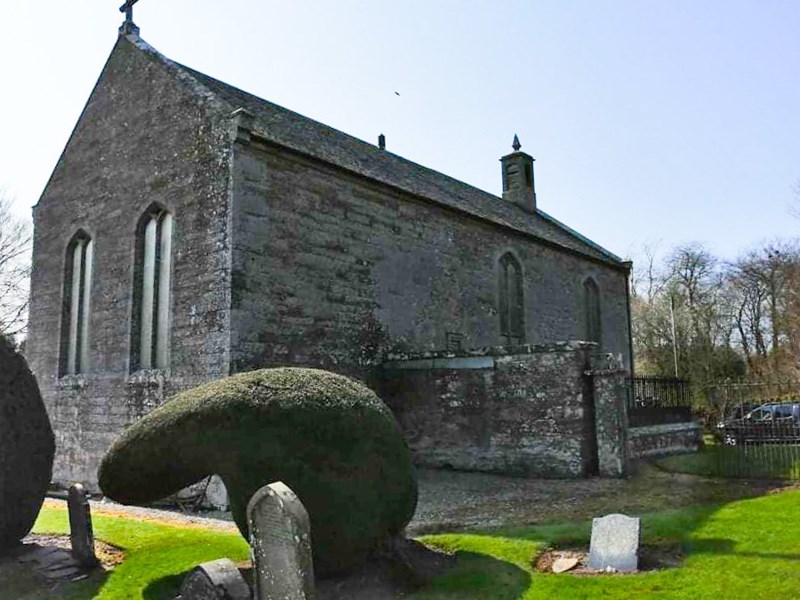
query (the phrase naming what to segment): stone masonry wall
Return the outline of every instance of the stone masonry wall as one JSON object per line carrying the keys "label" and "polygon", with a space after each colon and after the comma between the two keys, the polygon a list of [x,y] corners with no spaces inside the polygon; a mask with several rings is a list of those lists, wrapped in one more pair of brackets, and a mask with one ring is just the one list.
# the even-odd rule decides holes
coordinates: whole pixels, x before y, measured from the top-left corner
{"label": "stone masonry wall", "polygon": [[[191,90],[191,83],[169,74],[170,66],[147,49],[134,48],[135,41],[120,37],[34,213],[35,231],[29,333],[26,355],[40,385],[56,435],[57,449],[53,478],[60,482],[83,481],[94,487],[99,459],[121,430],[172,393],[228,374],[229,280],[228,186],[230,138],[229,122],[212,100],[203,99]],[[174,217],[170,368],[166,371],[130,373],[130,351],[135,227],[143,212],[154,202],[168,209]],[[59,378],[59,350],[67,243],[80,228],[94,239],[94,257],[90,320],[90,366],[86,374]]]}
{"label": "stone masonry wall", "polygon": [[253,140],[235,144],[233,175],[233,209],[232,369],[239,371],[257,367],[293,364],[311,365],[365,377],[390,352],[443,350],[447,347],[448,334],[460,334],[464,349],[502,344],[498,314],[498,258],[511,251],[523,265],[525,342],[533,344],[583,338],[586,332],[583,282],[588,275],[594,277],[600,290],[604,352],[621,353],[629,366],[625,271],[538,242],[534,239],[361,178],[342,169]]}
{"label": "stone masonry wall", "polygon": [[628,471],[628,430],[626,403],[628,395],[629,377],[628,371],[621,368],[596,369],[590,371],[594,395],[595,423],[597,445],[598,475],[616,477],[625,475]]}
{"label": "stone masonry wall", "polygon": [[635,459],[648,458],[653,458],[675,454],[695,452],[702,447],[702,431],[699,424],[692,422],[687,423],[674,423],[630,428],[628,444],[631,457]]}
{"label": "stone masonry wall", "polygon": [[508,349],[514,354],[505,354],[506,349],[500,348],[477,351],[458,356],[437,354],[391,360],[385,364],[380,395],[394,411],[407,437],[416,463],[425,466],[548,477],[577,477],[593,474],[597,468],[592,391],[587,376],[592,344],[573,342]]}

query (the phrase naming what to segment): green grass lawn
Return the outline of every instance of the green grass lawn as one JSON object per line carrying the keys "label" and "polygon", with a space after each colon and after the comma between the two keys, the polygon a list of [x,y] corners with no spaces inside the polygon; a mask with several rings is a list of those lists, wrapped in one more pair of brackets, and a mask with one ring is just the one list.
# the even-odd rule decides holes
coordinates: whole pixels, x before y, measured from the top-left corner
{"label": "green grass lawn", "polygon": [[[553,524],[544,526],[479,533],[424,536],[425,542],[458,553],[457,566],[426,589],[409,596],[418,600],[445,599],[623,598],[750,599],[800,598],[800,491],[792,491],[716,506],[697,506],[643,515],[643,542],[651,544],[679,544],[687,555],[681,568],[623,576],[582,577],[534,573],[530,561],[547,547],[589,546],[589,522]],[[108,576],[66,586],[59,598],[146,599],[171,599],[184,573],[199,562],[227,556],[236,561],[248,558],[248,548],[239,535],[96,516],[94,522],[96,537],[123,548],[127,559]],[[66,518],[64,510],[45,508],[36,525],[35,532],[66,532]],[[32,592],[14,598],[28,600],[50,597]]]}
{"label": "green grass lawn", "polygon": [[[226,556],[235,561],[248,560],[250,548],[239,534],[195,528],[178,527],[100,515],[93,515],[93,526],[95,537],[123,549],[125,553],[125,561],[106,576],[94,578],[66,586],[59,598],[79,600],[94,598],[105,600],[121,600],[136,599],[157,600],[174,598],[184,574],[199,563]],[[68,533],[66,510],[44,507],[34,527],[34,533]],[[14,600],[36,600],[53,597],[34,590],[29,595],[13,596]],[[2,591],[3,587],[0,582],[0,598],[6,599]]]}

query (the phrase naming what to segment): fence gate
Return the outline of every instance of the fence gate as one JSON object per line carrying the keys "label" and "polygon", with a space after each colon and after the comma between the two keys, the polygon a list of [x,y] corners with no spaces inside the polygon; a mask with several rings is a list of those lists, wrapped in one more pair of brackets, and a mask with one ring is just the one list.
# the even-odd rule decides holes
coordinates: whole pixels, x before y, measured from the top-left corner
{"label": "fence gate", "polygon": [[708,401],[708,409],[705,423],[707,430],[712,432],[715,444],[713,448],[714,470],[720,475],[759,478],[794,479],[800,478],[800,383],[796,381],[745,381],[716,383],[706,386],[703,391]]}

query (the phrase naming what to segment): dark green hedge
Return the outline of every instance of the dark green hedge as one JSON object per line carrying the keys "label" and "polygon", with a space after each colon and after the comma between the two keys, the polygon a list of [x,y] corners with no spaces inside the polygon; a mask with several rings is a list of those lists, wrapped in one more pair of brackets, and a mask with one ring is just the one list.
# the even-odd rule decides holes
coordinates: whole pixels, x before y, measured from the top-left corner
{"label": "dark green hedge", "polygon": [[281,480],[299,495],[310,516],[315,568],[319,576],[352,568],[386,537],[401,532],[413,515],[418,494],[407,445],[390,410],[370,389],[346,377],[315,369],[279,368],[240,374],[181,393],[130,427],[105,455],[99,471],[100,487],[107,496],[122,503],[147,503],[167,496],[213,473],[220,475],[228,488],[233,515],[242,534],[247,535],[245,508],[252,494],[263,485]]}
{"label": "dark green hedge", "polygon": [[55,446],[51,425],[36,381],[23,358],[4,337],[0,336],[0,553],[17,545],[20,540],[29,533],[39,512],[51,478]]}

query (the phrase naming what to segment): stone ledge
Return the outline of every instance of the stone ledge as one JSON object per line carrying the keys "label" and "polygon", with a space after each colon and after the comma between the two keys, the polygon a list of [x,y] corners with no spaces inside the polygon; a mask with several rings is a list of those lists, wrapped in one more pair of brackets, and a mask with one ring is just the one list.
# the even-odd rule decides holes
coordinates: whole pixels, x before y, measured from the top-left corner
{"label": "stone ledge", "polygon": [[684,422],[682,423],[671,423],[630,428],[628,441],[629,455],[633,458],[655,458],[675,454],[694,452],[702,446],[702,431],[700,425],[694,422]]}
{"label": "stone ledge", "polygon": [[697,423],[693,421],[691,422],[671,423],[633,427],[629,428],[630,437],[642,437],[650,435],[678,433],[691,432],[700,432],[701,426]]}
{"label": "stone ledge", "polygon": [[125,380],[127,385],[137,387],[163,387],[164,383],[169,380],[169,375],[166,370],[158,369],[143,369],[130,374]]}
{"label": "stone ledge", "polygon": [[479,357],[488,357],[548,353],[567,353],[579,350],[590,350],[597,346],[594,342],[574,341],[566,341],[543,344],[528,344],[509,346],[491,346],[459,351],[449,351],[445,350],[401,353],[389,353],[385,364],[430,359],[449,359]]}
{"label": "stone ledge", "polygon": [[88,377],[84,374],[75,374],[73,375],[64,375],[57,380],[57,389],[62,390],[85,389],[88,384]]}

